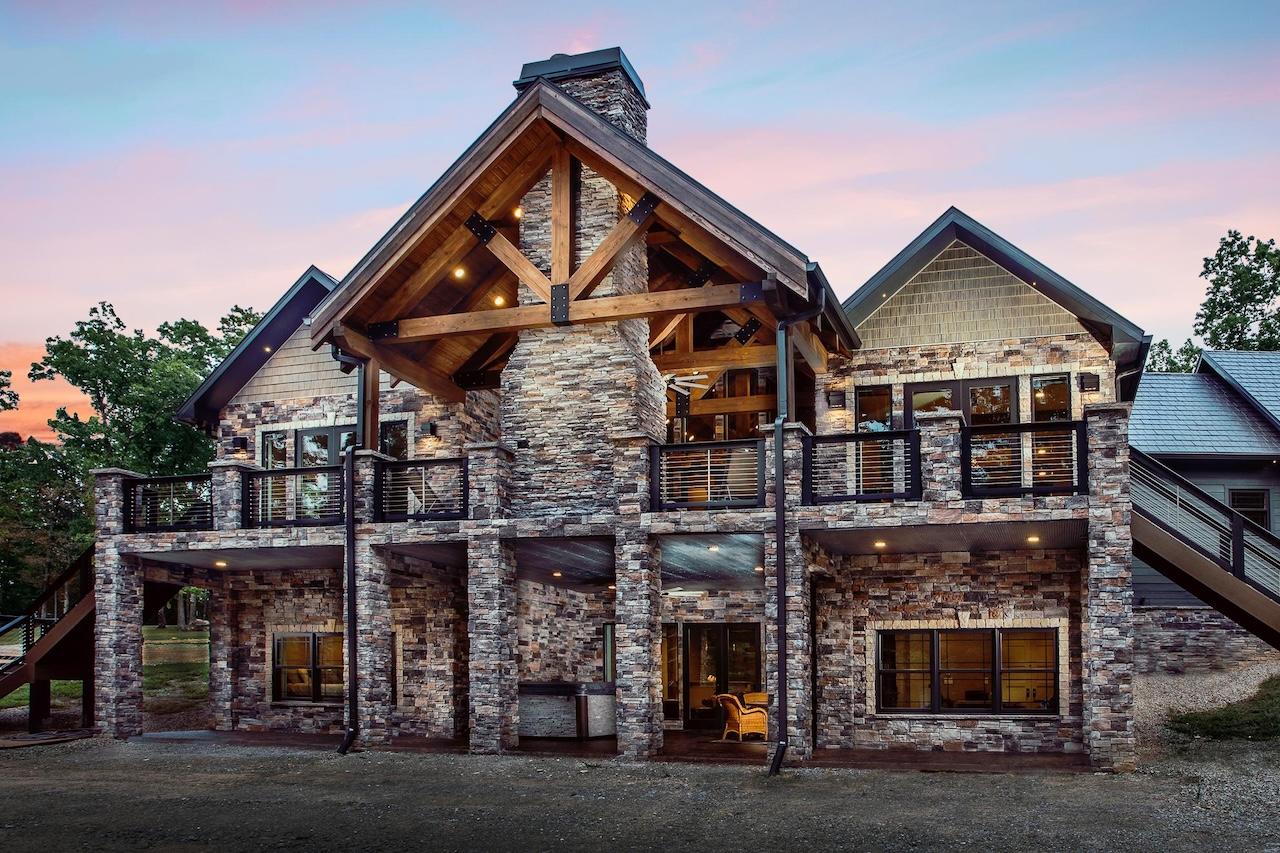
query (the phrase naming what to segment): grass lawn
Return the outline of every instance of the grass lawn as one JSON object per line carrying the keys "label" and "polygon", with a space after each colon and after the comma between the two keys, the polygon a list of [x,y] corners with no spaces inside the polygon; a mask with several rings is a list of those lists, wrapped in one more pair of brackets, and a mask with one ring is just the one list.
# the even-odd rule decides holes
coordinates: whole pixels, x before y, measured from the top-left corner
{"label": "grass lawn", "polygon": [[181,630],[175,627],[158,628],[149,626],[142,629],[144,641],[148,643],[161,642],[176,642],[207,643],[209,638],[208,631],[201,631]]}
{"label": "grass lawn", "polygon": [[1273,676],[1262,683],[1254,696],[1219,709],[1183,714],[1172,718],[1168,724],[1169,728],[1181,734],[1219,740],[1236,739],[1266,740],[1280,738],[1280,676]]}
{"label": "grass lawn", "polygon": [[[81,683],[77,681],[60,681],[56,680],[51,682],[51,703],[54,708],[71,708],[79,706],[81,698]],[[0,710],[18,707],[27,707],[29,700],[29,685],[23,685],[8,695],[0,699]]]}

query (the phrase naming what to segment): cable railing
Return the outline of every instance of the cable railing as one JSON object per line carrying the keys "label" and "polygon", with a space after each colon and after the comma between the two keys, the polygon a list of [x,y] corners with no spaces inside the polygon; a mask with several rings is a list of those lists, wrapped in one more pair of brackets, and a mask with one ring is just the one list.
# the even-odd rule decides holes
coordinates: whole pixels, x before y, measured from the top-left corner
{"label": "cable railing", "polygon": [[268,470],[246,472],[243,482],[243,526],[247,528],[287,526],[316,526],[342,524],[344,519],[343,502],[344,498],[342,465]]}
{"label": "cable railing", "polygon": [[961,458],[962,492],[967,497],[1024,496],[1083,493],[1087,491],[1087,455],[1086,430],[1082,421],[968,426],[962,428]]}
{"label": "cable railing", "polygon": [[651,446],[651,472],[652,503],[655,510],[660,511],[682,508],[762,507],[764,494],[764,439],[743,440]]}
{"label": "cable railing", "polygon": [[918,429],[808,436],[804,438],[803,503],[807,505],[838,502],[864,501],[919,500],[921,495],[920,436]]}
{"label": "cable railing", "polygon": [[25,662],[28,651],[55,625],[86,597],[92,595],[94,585],[93,548],[89,547],[71,565],[48,585],[22,615],[0,618],[0,674]]}
{"label": "cable railing", "polygon": [[1130,448],[1130,492],[1134,509],[1187,545],[1202,553],[1242,580],[1275,599],[1280,601],[1280,538],[1241,515],[1140,450]]}
{"label": "cable railing", "polygon": [[206,530],[212,528],[212,479],[208,474],[128,480],[124,482],[124,496],[125,529],[129,532],[153,532],[179,530]]}
{"label": "cable railing", "polygon": [[458,519],[468,517],[468,467],[466,458],[424,459],[388,462],[380,461],[375,470],[375,521],[387,521]]}

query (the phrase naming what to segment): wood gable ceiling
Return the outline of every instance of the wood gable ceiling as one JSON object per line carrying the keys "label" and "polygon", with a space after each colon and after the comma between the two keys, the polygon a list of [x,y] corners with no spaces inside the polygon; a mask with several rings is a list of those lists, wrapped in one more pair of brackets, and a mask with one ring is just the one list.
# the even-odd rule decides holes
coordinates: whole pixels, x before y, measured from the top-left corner
{"label": "wood gable ceiling", "polygon": [[[549,325],[552,284],[566,284],[568,322],[591,322],[655,315],[654,330],[673,329],[701,311],[720,310],[741,325],[760,326],[763,336],[776,326],[775,310],[788,302],[787,292],[807,297],[809,259],[647,148],[553,85],[541,80],[529,86],[382,238],[313,314],[312,343],[336,342],[357,355],[377,359],[387,371],[449,401],[463,398],[459,376],[478,377],[500,369],[519,329]],[[569,158],[576,159],[614,184],[632,205],[596,251],[571,270],[566,236],[554,240],[550,278],[520,252],[517,204],[550,171],[553,176],[553,222],[567,202]],[[624,248],[643,238],[650,258],[650,293],[587,299]],[[541,302],[517,306],[518,281],[525,283]],[[672,355],[672,364],[707,360],[681,351]],[[758,296],[743,301],[741,288],[754,281]],[[394,322],[395,338],[379,339],[389,320]],[[763,358],[737,352],[734,365]],[[801,350],[822,346],[815,338],[802,341]]]}

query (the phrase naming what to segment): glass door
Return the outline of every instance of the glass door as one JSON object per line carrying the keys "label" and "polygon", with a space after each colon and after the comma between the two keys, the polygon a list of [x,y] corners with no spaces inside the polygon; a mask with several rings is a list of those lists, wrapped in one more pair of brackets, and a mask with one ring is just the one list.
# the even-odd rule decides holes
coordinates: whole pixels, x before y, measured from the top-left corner
{"label": "glass door", "polygon": [[716,696],[722,693],[732,693],[745,702],[746,694],[759,692],[761,651],[759,623],[705,623],[685,625],[684,695],[685,699],[684,720],[687,728],[717,728],[723,725],[723,715]]}

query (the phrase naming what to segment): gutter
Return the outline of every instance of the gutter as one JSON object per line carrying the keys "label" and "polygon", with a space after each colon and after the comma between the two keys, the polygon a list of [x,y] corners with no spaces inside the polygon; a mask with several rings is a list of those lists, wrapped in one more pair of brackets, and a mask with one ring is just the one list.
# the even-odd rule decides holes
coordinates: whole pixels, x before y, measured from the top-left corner
{"label": "gutter", "polygon": [[810,277],[809,286],[811,299],[815,289],[817,294],[816,305],[781,319],[778,324],[776,334],[776,380],[778,412],[774,424],[774,464],[777,610],[776,619],[778,659],[777,669],[778,711],[778,742],[768,771],[771,776],[779,774],[788,746],[789,709],[787,695],[788,658],[786,638],[787,634],[786,513],[786,495],[784,445],[784,425],[787,421],[790,408],[790,329],[793,325],[816,317],[825,311],[827,287],[816,286]]}
{"label": "gutter", "polygon": [[364,433],[365,361],[345,353],[335,346],[332,351],[333,358],[345,366],[354,366],[357,372],[357,405],[355,442],[343,452],[343,490],[345,537],[344,560],[346,595],[346,616],[348,727],[337,753],[344,755],[352,748],[359,734],[358,662],[357,645],[357,610],[355,545],[354,454],[360,446]]}

